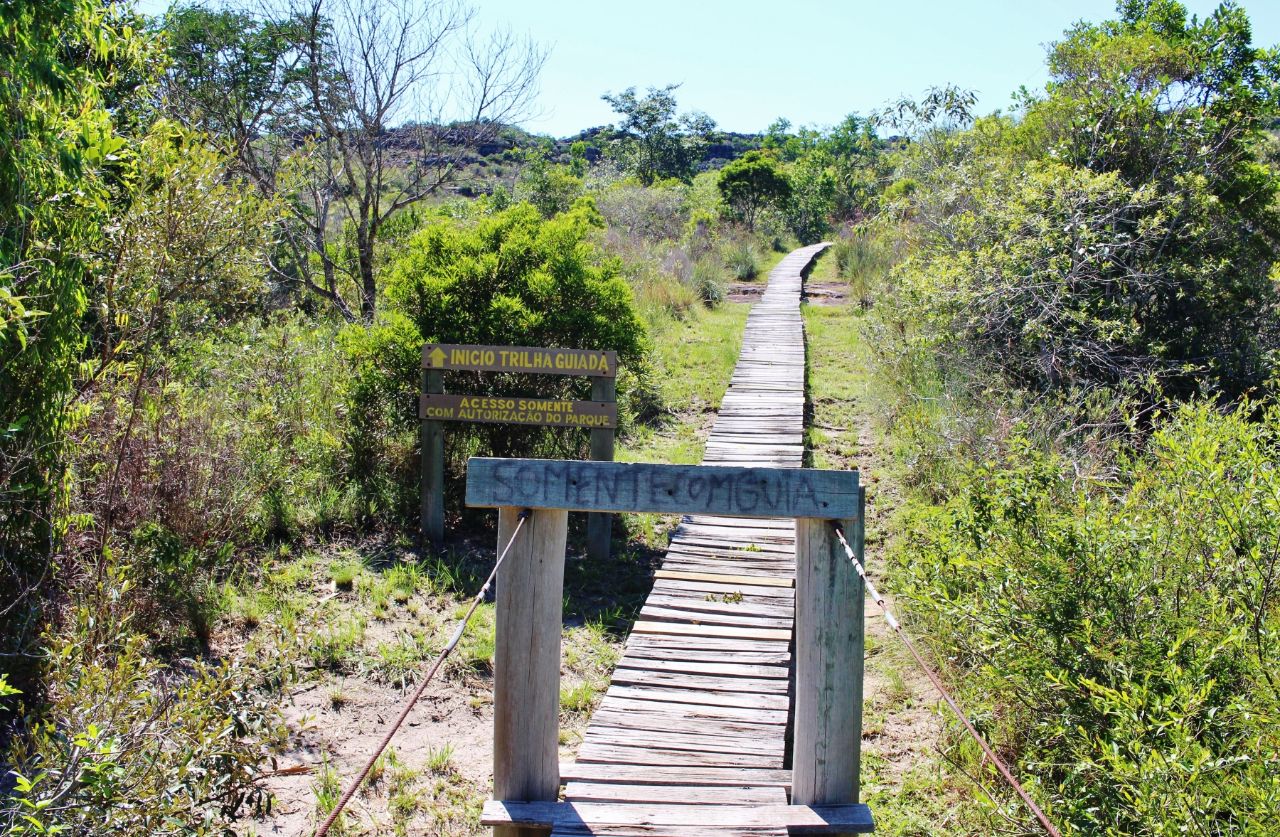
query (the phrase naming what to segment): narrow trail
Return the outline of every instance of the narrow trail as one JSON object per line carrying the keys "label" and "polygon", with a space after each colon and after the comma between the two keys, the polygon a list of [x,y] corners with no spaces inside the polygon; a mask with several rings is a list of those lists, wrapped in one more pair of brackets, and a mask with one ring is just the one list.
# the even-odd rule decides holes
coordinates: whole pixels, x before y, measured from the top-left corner
{"label": "narrow trail", "polygon": [[[666,559],[615,671],[611,687],[592,718],[574,764],[563,769],[566,801],[687,804],[692,819],[706,805],[784,805],[788,803],[786,761],[795,566],[795,521],[735,518],[688,515],[674,532]],[[771,271],[766,291],[749,315],[737,365],[705,449],[704,464],[800,468],[803,459],[805,349],[799,305],[803,271],[826,244],[794,250]],[[786,829],[711,825],[703,821],[647,828],[644,834],[786,835]],[[610,827],[561,826],[554,836],[615,833]],[[633,833],[622,825],[616,833]]]}

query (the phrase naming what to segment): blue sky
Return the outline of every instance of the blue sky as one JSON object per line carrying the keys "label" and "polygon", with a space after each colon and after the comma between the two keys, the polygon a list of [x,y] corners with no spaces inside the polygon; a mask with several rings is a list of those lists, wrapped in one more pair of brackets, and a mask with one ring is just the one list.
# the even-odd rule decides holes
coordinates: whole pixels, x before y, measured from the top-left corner
{"label": "blue sky", "polygon": [[[980,112],[1008,107],[1010,94],[1021,85],[1039,89],[1045,82],[1045,47],[1074,22],[1114,17],[1114,3],[1107,0],[874,0],[794,0],[765,3],[748,0],[633,0],[629,2],[541,0],[474,0],[481,25],[506,25],[552,49],[541,80],[540,116],[525,123],[528,130],[562,136],[615,120],[601,93],[681,83],[677,96],[682,109],[704,110],[726,130],[759,132],[780,115],[799,125],[831,125],[850,112],[866,113],[903,94],[917,95],[928,86],[950,82],[978,92]],[[1253,23],[1255,45],[1280,44],[1280,3],[1270,0],[1242,1]],[[1183,0],[1191,12],[1203,16],[1218,5],[1206,0]],[[139,8],[152,14],[168,5],[164,0],[141,0]]]}

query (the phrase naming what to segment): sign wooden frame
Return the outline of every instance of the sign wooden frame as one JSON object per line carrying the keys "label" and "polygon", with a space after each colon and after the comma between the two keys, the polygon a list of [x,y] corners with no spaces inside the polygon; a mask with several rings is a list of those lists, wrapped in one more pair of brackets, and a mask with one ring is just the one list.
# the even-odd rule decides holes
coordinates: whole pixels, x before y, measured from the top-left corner
{"label": "sign wooden frame", "polygon": [[[422,479],[420,526],[423,536],[436,545],[442,541],[444,530],[444,443],[445,421],[520,424],[590,430],[590,456],[593,461],[613,461],[617,420],[616,393],[617,357],[616,351],[536,347],[445,344],[427,343],[422,350],[422,391],[418,407],[421,425]],[[591,401],[524,397],[494,398],[444,393],[443,372],[464,371],[591,377],[592,382]],[[608,558],[613,518],[607,513],[590,513],[587,522],[588,556],[593,559]]]}

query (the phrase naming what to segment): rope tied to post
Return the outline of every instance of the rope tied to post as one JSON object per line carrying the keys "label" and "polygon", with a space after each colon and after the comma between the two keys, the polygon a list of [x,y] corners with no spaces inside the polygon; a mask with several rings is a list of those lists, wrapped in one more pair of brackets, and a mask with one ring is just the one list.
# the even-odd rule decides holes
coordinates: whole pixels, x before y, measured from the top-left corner
{"label": "rope tied to post", "polygon": [[325,837],[348,803],[369,775],[377,760],[385,750],[443,664],[460,642],[473,615],[488,594],[499,570],[531,513],[531,509],[524,509],[519,513],[516,525],[507,543],[503,548],[485,582],[472,600],[470,607],[458,623],[448,643],[437,656],[430,669],[411,697],[404,704],[399,715],[368,759],[359,774],[346,789],[324,822],[315,832],[315,837]]}
{"label": "rope tied to post", "polygon": [[970,735],[977,743],[987,758],[995,765],[1002,776],[1032,811],[1045,831],[1052,837],[1061,837],[1060,832],[1017,780],[1008,766],[993,750],[969,720],[938,677],[928,665],[907,635],[868,575],[862,563],[858,559],[847,541],[841,528],[833,523],[834,530],[848,558],[863,582],[868,593],[879,607],[886,622],[908,649],[918,665],[924,672]]}

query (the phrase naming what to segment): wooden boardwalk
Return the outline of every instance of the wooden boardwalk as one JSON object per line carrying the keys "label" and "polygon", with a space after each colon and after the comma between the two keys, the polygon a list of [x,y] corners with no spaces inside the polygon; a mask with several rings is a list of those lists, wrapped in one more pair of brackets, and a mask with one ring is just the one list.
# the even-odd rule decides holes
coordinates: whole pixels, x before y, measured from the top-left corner
{"label": "wooden boardwalk", "polygon": [[[767,816],[753,817],[750,812],[789,804],[790,771],[786,770],[795,576],[795,520],[687,516],[675,531],[668,554],[614,674],[612,684],[588,727],[575,764],[562,767],[565,800],[595,814],[590,821],[557,824],[552,837],[606,834],[618,837],[673,835],[786,835],[788,830]],[[737,365],[706,448],[704,465],[800,467],[802,463],[805,356],[800,300],[802,272],[825,244],[794,250],[771,272],[765,294],[750,312]],[[717,805],[740,806],[716,812]]]}

